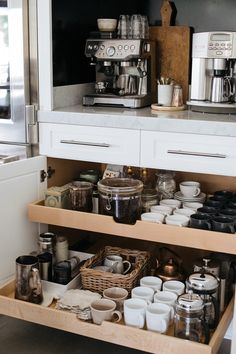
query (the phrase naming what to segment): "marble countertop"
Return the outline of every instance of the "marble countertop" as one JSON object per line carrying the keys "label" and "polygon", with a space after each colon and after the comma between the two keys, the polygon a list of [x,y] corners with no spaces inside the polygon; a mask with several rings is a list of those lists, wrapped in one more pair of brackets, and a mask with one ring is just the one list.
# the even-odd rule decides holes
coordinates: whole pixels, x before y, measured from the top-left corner
{"label": "marble countertop", "polygon": [[128,129],[156,131],[168,132],[185,133],[201,134],[236,137],[236,115],[230,115],[210,113],[205,113],[193,112],[188,110],[176,112],[155,112],[148,108],[135,109],[107,107],[87,107],[80,105],[75,105],[62,108],[52,111],[38,111],[38,119],[39,123],[47,123],[80,125],[106,127]]}

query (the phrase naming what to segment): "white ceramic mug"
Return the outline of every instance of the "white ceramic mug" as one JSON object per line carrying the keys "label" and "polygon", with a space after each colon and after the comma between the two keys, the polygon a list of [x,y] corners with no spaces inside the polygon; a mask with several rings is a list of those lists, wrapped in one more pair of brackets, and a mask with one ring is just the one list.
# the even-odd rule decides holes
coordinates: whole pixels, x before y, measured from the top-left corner
{"label": "white ceramic mug", "polygon": [[163,205],[154,205],[152,206],[151,207],[151,212],[162,214],[165,216],[172,214],[172,207],[167,206]]}
{"label": "white ceramic mug", "polygon": [[189,208],[195,211],[199,208],[203,207],[203,204],[198,202],[186,202],[184,203],[183,204],[183,208]]}
{"label": "white ceramic mug", "polygon": [[141,214],[141,220],[144,221],[152,222],[156,223],[161,224],[163,223],[164,219],[165,218],[163,214],[154,212],[149,212]]}
{"label": "white ceramic mug", "polygon": [[171,310],[170,306],[162,303],[153,303],[147,307],[146,314],[146,321],[147,329],[153,331],[161,333],[165,333],[167,331],[169,324],[170,320],[170,316]]}
{"label": "white ceramic mug", "polygon": [[167,291],[172,292],[179,296],[180,295],[184,293],[185,289],[185,284],[180,281],[176,280],[168,280],[163,283],[163,291]]}
{"label": "white ceramic mug", "polygon": [[171,225],[177,226],[184,227],[188,226],[189,222],[189,217],[185,216],[186,215],[175,214],[173,215],[171,215],[167,216],[165,220],[166,224]]}
{"label": "white ceramic mug", "polygon": [[[112,268],[113,269],[113,273],[125,274],[130,270],[132,265],[131,264],[129,261],[123,261],[123,259],[121,256],[117,255],[107,255],[104,261],[104,265]],[[124,270],[124,264],[127,264],[128,266],[126,270]]]}
{"label": "white ceramic mug", "polygon": [[195,211],[191,209],[187,208],[180,208],[175,210],[174,209],[174,214],[179,215],[183,215],[189,217],[193,214],[195,213]]}
{"label": "white ceramic mug", "polygon": [[163,199],[160,201],[160,205],[164,206],[168,206],[168,207],[172,208],[172,213],[176,208],[180,208],[181,206],[181,201],[180,201],[173,199]]}
{"label": "white ceramic mug", "polygon": [[160,291],[154,295],[154,303],[163,303],[169,306],[170,306],[171,309],[170,316],[172,322],[174,318],[174,307],[178,296],[176,293],[168,291]]}
{"label": "white ceramic mug", "polygon": [[126,325],[138,328],[143,328],[145,323],[146,312],[147,304],[145,300],[137,298],[132,298],[124,301],[124,321]]}
{"label": "white ceramic mug", "polygon": [[131,292],[131,297],[133,298],[137,298],[145,300],[147,304],[149,304],[153,302],[154,294],[154,290],[152,288],[144,286],[140,286],[133,288]]}
{"label": "white ceramic mug", "polygon": [[103,297],[107,299],[112,300],[116,303],[116,310],[123,312],[123,308],[124,300],[127,299],[128,295],[128,291],[126,289],[119,287],[110,287],[112,288],[108,288],[103,291]]}
{"label": "white ceramic mug", "polygon": [[185,197],[189,197],[189,198],[193,197],[197,197],[200,193],[201,191],[200,187],[200,183],[195,181],[184,181],[179,184],[180,190],[183,196]]}
{"label": "white ceramic mug", "polygon": [[140,279],[140,285],[146,287],[148,287],[152,289],[156,292],[156,291],[160,291],[162,286],[162,279],[158,277],[154,276],[146,276]]}
{"label": "white ceramic mug", "polygon": [[98,299],[100,300],[96,300],[91,303],[91,311],[92,319],[95,324],[100,324],[104,321],[109,321],[114,320],[112,321],[117,322],[122,319],[122,315],[120,311],[115,310],[116,308],[116,304],[114,301],[106,299]]}

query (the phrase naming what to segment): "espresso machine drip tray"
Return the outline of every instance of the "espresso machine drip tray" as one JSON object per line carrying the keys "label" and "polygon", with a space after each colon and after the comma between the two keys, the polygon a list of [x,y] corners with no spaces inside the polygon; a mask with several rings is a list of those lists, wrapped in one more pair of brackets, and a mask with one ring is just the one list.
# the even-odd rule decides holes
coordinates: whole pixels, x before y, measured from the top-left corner
{"label": "espresso machine drip tray", "polygon": [[110,94],[91,94],[89,95],[85,95],[83,98],[83,105],[88,106],[92,106],[96,105],[103,106],[123,107],[130,108],[139,108],[143,107],[148,106],[151,104],[151,96],[149,95],[142,95],[118,96]]}
{"label": "espresso machine drip tray", "polygon": [[215,103],[208,101],[200,101],[190,100],[186,102],[189,107],[192,111],[208,113],[230,114],[236,114],[236,103],[232,102],[224,103]]}

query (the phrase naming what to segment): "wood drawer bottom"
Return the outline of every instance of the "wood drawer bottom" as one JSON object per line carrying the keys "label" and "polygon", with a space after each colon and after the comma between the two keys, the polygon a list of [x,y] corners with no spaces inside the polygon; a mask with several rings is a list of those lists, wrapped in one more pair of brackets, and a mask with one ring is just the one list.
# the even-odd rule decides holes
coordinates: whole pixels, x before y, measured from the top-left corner
{"label": "wood drawer bottom", "polygon": [[181,351],[185,353],[190,352],[193,354],[216,354],[233,315],[233,298],[224,313],[219,324],[212,337],[208,345],[201,344],[181,339],[168,335],[159,334],[152,332],[129,327],[122,324],[117,324],[109,322],[104,322],[100,326],[90,323],[78,320],[74,314],[54,309],[54,304],[50,307],[46,307],[18,300],[14,298],[15,282],[13,280],[2,286],[0,290],[0,313],[9,316],[62,330],[85,336],[115,344],[121,345],[150,353],[159,354],[179,354]]}

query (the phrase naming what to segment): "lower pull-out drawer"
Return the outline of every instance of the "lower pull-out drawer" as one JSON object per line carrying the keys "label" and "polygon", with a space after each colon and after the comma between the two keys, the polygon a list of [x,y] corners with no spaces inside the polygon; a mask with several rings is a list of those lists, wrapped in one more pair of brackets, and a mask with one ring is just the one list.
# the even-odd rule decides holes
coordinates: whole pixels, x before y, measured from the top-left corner
{"label": "lower pull-out drawer", "polygon": [[233,312],[233,299],[230,303],[225,311],[217,328],[213,334],[208,345],[198,343],[173,337],[170,328],[170,333],[164,335],[144,330],[129,327],[122,324],[117,324],[109,322],[103,322],[100,326],[90,323],[78,320],[75,314],[55,309],[55,305],[51,305],[49,308],[15,299],[14,296],[15,284],[14,279],[0,289],[0,313],[5,315],[59,329],[70,332],[108,342],[121,345],[154,354],[178,354],[181,352],[195,354],[216,354],[229,324],[232,318]]}

